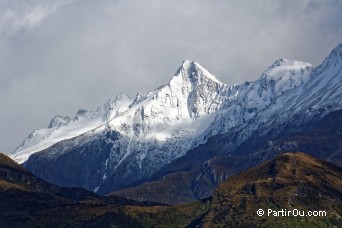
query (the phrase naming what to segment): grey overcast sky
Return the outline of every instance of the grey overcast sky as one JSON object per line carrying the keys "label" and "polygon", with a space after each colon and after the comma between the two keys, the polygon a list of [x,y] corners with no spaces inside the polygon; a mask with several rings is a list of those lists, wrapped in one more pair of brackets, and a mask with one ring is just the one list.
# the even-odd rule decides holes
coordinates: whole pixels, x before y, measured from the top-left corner
{"label": "grey overcast sky", "polygon": [[79,108],[93,110],[118,93],[123,92],[133,97],[138,92],[148,92],[168,82],[184,58],[198,62],[212,73],[221,81],[228,84],[239,83],[257,78],[270,65],[277,59],[282,58],[299,60],[318,65],[342,39],[342,1],[334,0],[174,0],[57,0],[0,0],[0,151],[8,153],[12,151],[35,129],[47,127],[51,118],[57,114],[73,116]]}

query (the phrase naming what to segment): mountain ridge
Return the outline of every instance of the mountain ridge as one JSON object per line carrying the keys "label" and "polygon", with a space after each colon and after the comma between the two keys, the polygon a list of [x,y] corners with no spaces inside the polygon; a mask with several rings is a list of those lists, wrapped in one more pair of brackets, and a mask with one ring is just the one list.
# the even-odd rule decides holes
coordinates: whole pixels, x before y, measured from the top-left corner
{"label": "mountain ridge", "polygon": [[[145,95],[138,95],[133,103],[127,102],[124,111],[109,121],[102,121],[100,127],[89,131],[83,135],[58,142],[37,153],[32,154],[24,165],[38,176],[51,182],[61,185],[81,187],[104,194],[127,186],[138,181],[151,177],[165,166],[178,158],[185,156],[187,152],[200,145],[205,143],[211,138],[221,134],[230,134],[235,137],[229,138],[230,145],[226,144],[227,154],[235,149],[252,135],[258,129],[270,129],[274,126],[285,124],[296,116],[300,117],[303,122],[322,118],[329,113],[342,108],[342,92],[338,89],[341,82],[341,49],[337,46],[325,59],[322,64],[314,68],[310,64],[282,59],[275,62],[257,79],[253,81],[231,86],[221,83],[197,63],[190,61],[184,61],[169,83]],[[63,170],[70,172],[62,174],[52,170]],[[81,184],[77,178],[83,179]],[[98,123],[96,118],[92,123]],[[68,176],[75,176],[72,180]],[[14,159],[16,154],[11,154]]]}

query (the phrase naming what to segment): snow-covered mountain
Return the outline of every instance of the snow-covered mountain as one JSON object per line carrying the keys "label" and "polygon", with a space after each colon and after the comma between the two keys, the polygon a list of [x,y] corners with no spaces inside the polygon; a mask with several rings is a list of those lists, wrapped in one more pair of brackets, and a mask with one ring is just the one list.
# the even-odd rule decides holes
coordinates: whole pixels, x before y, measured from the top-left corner
{"label": "snow-covered mountain", "polygon": [[322,118],[328,113],[342,108],[342,72],[342,45],[340,43],[318,67],[314,68],[308,63],[279,59],[273,64],[256,80],[237,85],[228,86],[219,81],[205,69],[195,62],[185,60],[172,78],[169,83],[145,95],[137,94],[134,100],[123,94],[105,104],[94,112],[81,110],[77,114],[75,118],[56,116],[51,122],[48,128],[34,131],[10,156],[15,160],[22,163],[36,175],[51,182],[61,185],[83,187],[97,192],[104,193],[127,186],[150,177],[165,165],[182,156],[191,149],[205,142],[212,136],[234,131],[239,133],[232,147],[236,147],[245,140],[257,129],[284,123],[297,115],[301,115],[303,119]]}
{"label": "snow-covered mountain", "polygon": [[[241,140],[250,133],[251,130],[258,128],[261,123],[270,123],[270,118],[278,115],[282,112],[290,108],[293,104],[288,104],[282,99],[286,99],[297,96],[301,91],[300,87],[302,87],[309,79],[312,72],[313,68],[310,64],[302,62],[283,59],[279,59],[266,70],[257,80],[238,85],[234,87],[236,95],[229,98],[229,101],[225,103],[221,109],[217,114],[215,119],[205,134],[206,135],[214,135],[224,133],[235,127],[241,127],[245,130],[240,134]],[[250,125],[251,129],[246,129],[246,125]]]}
{"label": "snow-covered mountain", "polygon": [[230,151],[235,149],[258,129],[265,129],[266,132],[271,129],[291,121],[295,118],[300,119],[304,122],[308,122],[314,119],[318,120],[330,113],[342,109],[342,44],[338,44],[319,66],[313,68],[310,64],[297,61],[292,61],[284,59],[279,59],[264,72],[257,80],[238,85],[237,91],[238,97],[234,97],[225,103],[217,113],[215,118],[208,129],[200,136],[205,139],[215,135],[236,132],[236,138],[231,141]]}
{"label": "snow-covered mountain", "polygon": [[100,107],[95,111],[88,111],[80,108],[76,115],[73,119],[67,116],[55,116],[50,122],[48,128],[36,130],[31,133],[16,149],[11,155],[12,159],[19,163],[25,162],[31,154],[47,148],[60,141],[78,136],[104,126],[109,120],[113,119],[128,109],[129,105],[133,102],[126,94],[118,94],[116,98],[108,100],[102,107]]}
{"label": "snow-covered mountain", "polygon": [[225,100],[226,96],[227,86],[220,82],[206,70],[197,63],[185,60],[182,65],[167,85],[162,86],[154,91],[144,95],[138,93],[133,101],[126,94],[119,94],[115,99],[111,99],[95,111],[79,110],[74,118],[59,116],[55,116],[51,121],[47,129],[35,130],[11,155],[14,160],[20,163],[25,162],[31,154],[47,148],[60,141],[78,136],[87,132],[96,130],[99,131],[104,130],[108,127],[119,132],[133,140],[154,140],[157,142],[162,142],[201,133],[207,126],[211,118],[210,114],[217,111]]}
{"label": "snow-covered mountain", "polygon": [[[67,117],[54,117],[47,129],[35,130],[10,156],[19,163],[25,162],[29,156],[42,150],[51,159],[59,157],[68,152],[70,148],[97,140],[103,139],[105,144],[109,144],[106,133],[113,132],[121,139],[116,139],[107,156],[104,161],[106,169],[100,174],[103,180],[122,167],[126,167],[128,161],[135,167],[137,166],[145,176],[149,176],[165,164],[182,155],[194,145],[192,141],[208,127],[215,113],[226,99],[229,87],[220,82],[206,70],[197,63],[185,60],[170,81],[156,90],[145,95],[139,93],[133,101],[121,93],[116,99],[111,100],[94,112],[84,110],[80,110],[72,120]],[[54,149],[62,143],[64,148]],[[96,187],[92,187],[86,186],[93,191]],[[119,149],[115,150],[119,144],[121,145]]]}

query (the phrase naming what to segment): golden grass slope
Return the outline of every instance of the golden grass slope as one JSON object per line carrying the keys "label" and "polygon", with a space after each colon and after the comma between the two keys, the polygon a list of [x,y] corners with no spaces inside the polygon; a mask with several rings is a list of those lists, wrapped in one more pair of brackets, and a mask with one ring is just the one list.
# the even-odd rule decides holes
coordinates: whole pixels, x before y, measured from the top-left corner
{"label": "golden grass slope", "polygon": [[[342,169],[331,164],[312,157],[303,153],[284,153],[272,160],[265,162],[254,168],[229,178],[218,187],[214,194],[210,210],[203,221],[206,227],[263,226],[310,226],[314,225],[323,226],[342,225]],[[308,212],[309,211],[325,210],[327,213],[327,217],[303,217],[297,216],[277,217],[264,215],[259,217],[255,212],[259,209],[266,211],[270,209],[278,211],[282,209],[291,210],[296,209]]]}

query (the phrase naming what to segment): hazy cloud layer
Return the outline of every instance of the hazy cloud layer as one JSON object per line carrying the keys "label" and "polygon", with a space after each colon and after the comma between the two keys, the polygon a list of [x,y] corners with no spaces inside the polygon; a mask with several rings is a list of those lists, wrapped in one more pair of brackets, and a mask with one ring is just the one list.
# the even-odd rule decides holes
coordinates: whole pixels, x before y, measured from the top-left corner
{"label": "hazy cloud layer", "polygon": [[133,97],[138,91],[145,92],[150,91],[167,82],[184,59],[196,60],[225,83],[230,84],[256,79],[266,67],[279,58],[302,60],[317,65],[338,42],[342,42],[342,1],[326,0],[294,0],[290,1],[280,0],[241,1],[213,0],[118,0],[114,1],[72,0],[61,1],[43,0],[18,1],[0,0],[0,151],[10,152],[34,129],[46,127],[53,116],[57,114],[73,116],[79,108],[94,109],[119,92],[124,92]]}

